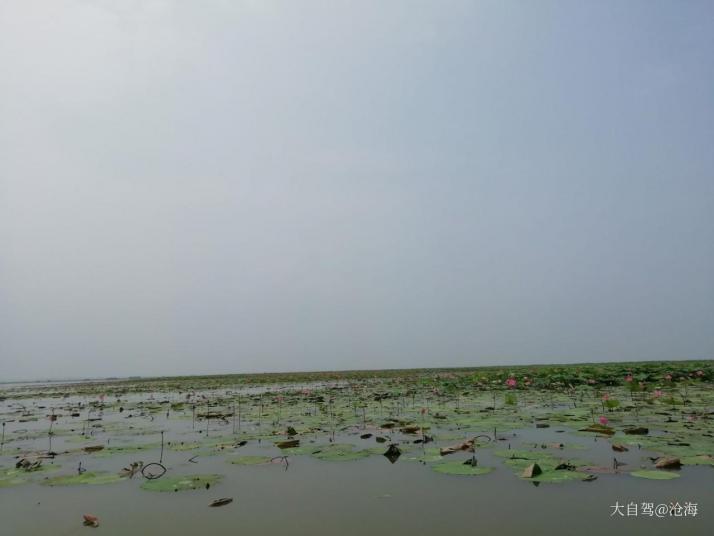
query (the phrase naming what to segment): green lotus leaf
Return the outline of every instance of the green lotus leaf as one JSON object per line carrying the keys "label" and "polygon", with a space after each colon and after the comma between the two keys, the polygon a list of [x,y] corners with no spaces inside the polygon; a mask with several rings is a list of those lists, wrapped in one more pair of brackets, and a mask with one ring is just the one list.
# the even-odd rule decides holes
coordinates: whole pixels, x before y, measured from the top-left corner
{"label": "green lotus leaf", "polygon": [[581,480],[588,475],[585,473],[574,470],[545,470],[540,474],[532,478],[524,479],[525,480],[546,483],[557,483],[577,480]]}
{"label": "green lotus leaf", "polygon": [[292,455],[296,456],[303,455],[310,455],[321,450],[328,445],[318,445],[316,444],[312,445],[308,444],[303,446],[290,448],[286,449],[281,449],[282,455]]}
{"label": "green lotus leaf", "polygon": [[124,478],[115,473],[99,472],[86,472],[79,475],[65,475],[49,478],[42,481],[42,485],[53,486],[93,485],[98,485],[114,483],[124,480]]}
{"label": "green lotus leaf", "polygon": [[185,442],[183,443],[179,442],[175,442],[168,446],[169,450],[181,452],[193,450],[198,449],[204,446],[202,443],[192,442]]}
{"label": "green lotus leaf", "polygon": [[132,454],[151,450],[160,449],[160,443],[150,443],[148,444],[129,445],[113,446],[107,447],[102,450],[95,453],[94,456],[98,458],[105,457],[110,457],[115,455]]}
{"label": "green lotus leaf", "polygon": [[5,487],[9,487],[24,484],[32,481],[37,473],[42,473],[59,470],[61,466],[57,465],[44,464],[30,471],[17,468],[11,468],[1,471],[0,472],[0,488]]}
{"label": "green lotus leaf", "polygon": [[696,456],[687,456],[680,459],[681,463],[685,465],[710,465],[714,466],[714,457],[707,455],[698,455]]}
{"label": "green lotus leaf", "polygon": [[487,474],[493,471],[494,468],[482,466],[471,466],[458,461],[450,462],[435,463],[431,465],[433,470],[439,473],[453,475],[475,476]]}
{"label": "green lotus leaf", "polygon": [[524,450],[516,449],[510,449],[506,450],[498,450],[494,451],[494,455],[504,458],[511,459],[515,459],[524,458],[527,460],[538,460],[544,458],[549,458],[550,454],[544,450],[543,452],[537,451]]}
{"label": "green lotus leaf", "polygon": [[233,464],[240,465],[255,465],[266,464],[271,462],[271,457],[265,456],[261,456],[247,455],[230,459],[229,462]]}
{"label": "green lotus leaf", "polygon": [[669,480],[679,478],[681,474],[674,472],[670,471],[658,470],[638,470],[630,473],[631,475],[636,477],[641,478],[656,480]]}
{"label": "green lotus leaf", "polygon": [[332,444],[320,448],[312,453],[311,455],[315,458],[326,461],[350,461],[368,457],[373,454],[368,450],[356,450],[354,446],[350,444]]}

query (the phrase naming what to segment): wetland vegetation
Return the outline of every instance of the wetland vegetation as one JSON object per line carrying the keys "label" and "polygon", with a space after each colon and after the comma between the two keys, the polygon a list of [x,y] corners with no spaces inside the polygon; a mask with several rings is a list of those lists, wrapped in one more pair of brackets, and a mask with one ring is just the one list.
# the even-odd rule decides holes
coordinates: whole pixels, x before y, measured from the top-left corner
{"label": "wetland vegetation", "polygon": [[[78,498],[49,520],[72,534],[72,521],[90,515],[85,523],[119,535],[128,526],[120,514],[98,511],[89,498],[102,496],[118,486],[122,497],[130,495],[147,508],[165,494],[190,497],[191,508],[223,506],[222,511],[234,510],[261,485],[282,490],[292,473],[309,471],[358,491],[364,487],[354,482],[371,466],[386,483],[404,470],[437,505],[443,490],[458,489],[487,504],[492,490],[523,493],[521,487],[538,487],[540,495],[558,497],[564,488],[572,497],[592,495],[593,488],[639,482],[635,489],[665,493],[675,480],[681,480],[682,499],[705,504],[714,479],[714,364],[710,361],[692,361],[456,369],[364,371],[177,377],[39,384],[5,384],[0,392],[2,431],[0,490],[3,519],[8,520],[10,506],[17,513],[12,524],[17,533],[31,533],[35,524],[29,505],[35,495],[53,503],[61,496]],[[302,493],[322,501],[319,488],[301,487]],[[243,511],[234,521],[250,524],[251,513]],[[205,511],[201,523],[212,526],[211,511]],[[697,528],[712,528],[699,518]],[[374,497],[394,498],[389,492]],[[595,517],[608,518],[605,509]],[[183,533],[178,524],[172,532]]]}

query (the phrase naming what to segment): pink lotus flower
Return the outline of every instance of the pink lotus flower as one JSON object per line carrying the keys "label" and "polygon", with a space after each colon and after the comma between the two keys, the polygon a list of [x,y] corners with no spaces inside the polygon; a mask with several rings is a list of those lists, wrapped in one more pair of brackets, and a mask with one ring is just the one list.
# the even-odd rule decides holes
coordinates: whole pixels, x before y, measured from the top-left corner
{"label": "pink lotus flower", "polygon": [[631,374],[629,374],[625,376],[625,381],[628,382],[632,382],[633,380],[633,378]]}
{"label": "pink lotus flower", "polygon": [[696,375],[701,377],[701,376],[705,375],[704,374],[703,370],[698,370],[696,373]]}
{"label": "pink lotus flower", "polygon": [[609,421],[608,420],[605,416],[600,416],[599,420],[600,424],[604,426],[608,424]]}
{"label": "pink lotus flower", "polygon": [[672,375],[668,373],[664,377],[666,381],[672,381]]}
{"label": "pink lotus flower", "polygon": [[660,389],[656,389],[654,392],[654,397],[656,398],[660,398],[662,395],[663,394],[661,390]]}
{"label": "pink lotus flower", "polygon": [[605,401],[609,400],[609,398],[610,398],[608,393],[606,393],[602,396],[602,400]]}
{"label": "pink lotus flower", "polygon": [[517,380],[514,378],[508,378],[505,383],[510,388],[515,388],[517,385]]}

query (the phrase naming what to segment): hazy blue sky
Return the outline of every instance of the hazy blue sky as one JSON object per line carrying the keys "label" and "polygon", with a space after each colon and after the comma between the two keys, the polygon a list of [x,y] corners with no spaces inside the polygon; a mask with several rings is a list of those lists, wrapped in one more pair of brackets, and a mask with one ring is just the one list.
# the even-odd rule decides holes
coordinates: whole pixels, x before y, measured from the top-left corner
{"label": "hazy blue sky", "polygon": [[511,2],[407,1],[60,1],[0,0],[0,379],[198,373],[714,357],[714,5],[711,1]]}

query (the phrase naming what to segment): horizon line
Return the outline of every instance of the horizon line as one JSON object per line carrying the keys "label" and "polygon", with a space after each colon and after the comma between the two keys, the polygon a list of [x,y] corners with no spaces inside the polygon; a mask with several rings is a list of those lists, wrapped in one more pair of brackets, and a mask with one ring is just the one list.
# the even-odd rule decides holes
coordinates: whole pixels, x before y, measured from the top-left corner
{"label": "horizon line", "polygon": [[313,369],[274,371],[264,371],[209,373],[194,373],[163,375],[139,375],[91,377],[81,378],[77,377],[0,380],[0,385],[5,385],[31,383],[35,384],[48,383],[75,382],[79,383],[90,382],[138,380],[145,380],[194,377],[198,378],[230,376],[288,375],[292,374],[325,373],[369,372],[404,371],[426,371],[471,370],[502,367],[539,367],[557,365],[567,366],[609,364],[647,363],[714,361],[714,357],[708,358],[657,359],[653,360],[645,359],[641,360],[561,362],[522,364],[499,364],[452,366],[402,367],[367,368],[327,369]]}

